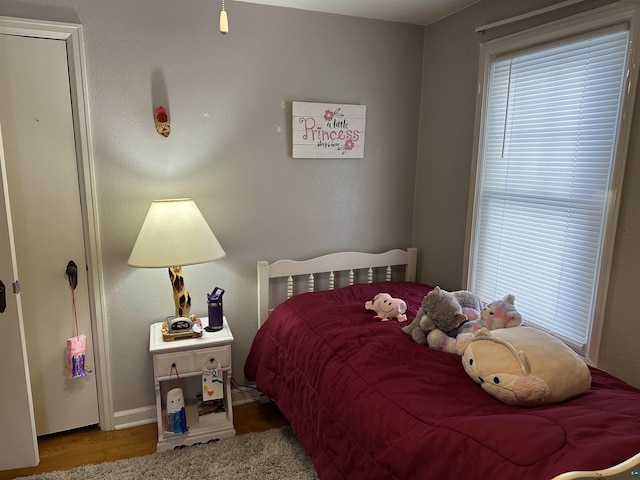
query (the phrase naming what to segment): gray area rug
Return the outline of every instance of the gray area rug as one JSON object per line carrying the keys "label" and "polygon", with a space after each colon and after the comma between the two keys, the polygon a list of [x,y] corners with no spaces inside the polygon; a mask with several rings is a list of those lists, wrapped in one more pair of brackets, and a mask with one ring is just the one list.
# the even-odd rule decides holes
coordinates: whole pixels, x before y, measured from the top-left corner
{"label": "gray area rug", "polygon": [[279,480],[291,479],[300,480],[312,480],[318,478],[308,454],[293,434],[289,426],[268,430],[264,432],[247,434],[209,444],[194,446],[180,450],[158,452],[148,455],[119,461],[79,467],[72,470],[46,473],[20,478],[32,480],[54,480],[63,479],[92,480],[167,479],[187,479],[202,480],[206,479]]}

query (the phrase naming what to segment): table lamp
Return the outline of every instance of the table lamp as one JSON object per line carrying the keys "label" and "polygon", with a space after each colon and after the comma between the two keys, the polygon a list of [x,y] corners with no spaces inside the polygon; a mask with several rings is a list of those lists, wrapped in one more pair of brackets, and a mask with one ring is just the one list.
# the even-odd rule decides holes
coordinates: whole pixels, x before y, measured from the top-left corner
{"label": "table lamp", "polygon": [[189,317],[191,302],[190,293],[185,289],[182,271],[183,266],[205,263],[220,259],[227,256],[192,198],[184,198],[180,199],[154,200],[148,211],[127,263],[131,266],[146,268],[168,268],[172,285],[175,308],[175,317]]}

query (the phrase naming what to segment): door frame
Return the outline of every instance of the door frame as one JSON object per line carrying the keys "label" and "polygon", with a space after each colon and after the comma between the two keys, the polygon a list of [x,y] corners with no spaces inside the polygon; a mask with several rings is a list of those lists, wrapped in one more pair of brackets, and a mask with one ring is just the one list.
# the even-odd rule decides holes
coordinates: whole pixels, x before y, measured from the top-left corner
{"label": "door frame", "polygon": [[76,148],[76,158],[81,205],[85,247],[88,270],[89,298],[95,365],[94,372],[96,376],[100,429],[105,430],[113,430],[114,423],[107,327],[105,320],[104,301],[104,287],[102,275],[102,260],[101,256],[95,175],[91,141],[91,133],[89,119],[83,33],[82,26],[77,24],[26,19],[0,16],[0,34],[16,35],[59,40],[64,41],[66,45]]}

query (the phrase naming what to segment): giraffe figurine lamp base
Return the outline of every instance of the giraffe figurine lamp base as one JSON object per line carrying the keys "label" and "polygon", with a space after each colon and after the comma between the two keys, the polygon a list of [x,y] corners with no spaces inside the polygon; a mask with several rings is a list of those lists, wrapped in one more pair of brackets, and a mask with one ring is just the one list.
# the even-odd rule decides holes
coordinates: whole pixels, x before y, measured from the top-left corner
{"label": "giraffe figurine lamp base", "polygon": [[191,299],[190,293],[185,289],[182,271],[182,267],[177,266],[175,267],[169,267],[169,275],[172,286],[175,309],[175,317],[190,317]]}

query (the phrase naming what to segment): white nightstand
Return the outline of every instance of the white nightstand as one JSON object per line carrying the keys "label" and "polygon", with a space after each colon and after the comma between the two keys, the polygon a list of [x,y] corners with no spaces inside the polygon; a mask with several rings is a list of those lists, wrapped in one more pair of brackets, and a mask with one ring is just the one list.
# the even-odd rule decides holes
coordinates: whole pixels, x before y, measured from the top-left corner
{"label": "white nightstand", "polygon": [[[225,317],[222,330],[215,332],[203,332],[202,338],[180,339],[165,342],[162,337],[162,322],[151,325],[149,350],[153,357],[154,380],[155,386],[158,429],[158,451],[207,442],[217,439],[235,436],[231,396],[231,343],[235,340]],[[202,369],[213,359],[218,361],[223,372],[224,388],[223,411],[204,415],[198,415],[198,401],[197,396],[202,394]],[[166,395],[169,390],[178,387],[183,389],[189,432],[176,434],[166,431]],[[171,371],[174,364],[178,371],[179,379]],[[207,318],[201,318],[203,326],[208,323]]]}

